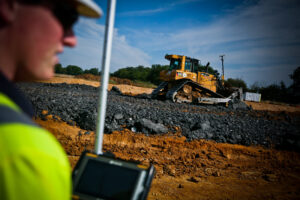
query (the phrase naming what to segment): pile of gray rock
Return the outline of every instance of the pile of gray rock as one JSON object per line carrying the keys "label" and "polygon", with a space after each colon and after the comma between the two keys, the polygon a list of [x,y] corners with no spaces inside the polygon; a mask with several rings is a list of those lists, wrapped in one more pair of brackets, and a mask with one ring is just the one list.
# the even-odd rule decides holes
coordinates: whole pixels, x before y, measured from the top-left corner
{"label": "pile of gray rock", "polygon": [[[300,120],[299,116],[290,117],[287,113],[283,113],[284,116],[279,119],[272,117],[272,113],[261,111],[254,111],[242,102],[235,102],[227,107],[221,106],[180,104],[167,101],[155,100],[151,99],[145,94],[134,97],[124,95],[115,87],[108,95],[107,108],[105,122],[105,133],[110,133],[116,130],[121,130],[125,127],[137,133],[152,134],[174,133],[176,129],[180,129],[188,141],[196,139],[203,139],[214,140],[218,142],[247,145],[256,145],[273,146],[281,148],[285,148],[300,149],[300,133],[299,125]],[[99,89],[91,86],[80,85],[38,83],[23,83],[18,85],[20,89],[24,91],[34,106],[36,114],[39,118],[44,118],[42,111],[47,110],[51,114],[59,117],[70,124],[77,125],[83,129],[90,131],[96,130],[97,108]]]}

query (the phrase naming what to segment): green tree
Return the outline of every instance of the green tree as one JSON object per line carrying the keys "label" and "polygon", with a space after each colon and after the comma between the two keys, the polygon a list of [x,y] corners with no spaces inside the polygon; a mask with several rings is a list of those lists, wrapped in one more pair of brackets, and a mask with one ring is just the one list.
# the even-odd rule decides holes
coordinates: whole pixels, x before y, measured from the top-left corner
{"label": "green tree", "polygon": [[290,100],[290,96],[288,93],[287,87],[283,81],[282,80],[279,84],[277,83],[269,84],[271,85],[260,84],[257,82],[256,82],[250,87],[249,91],[252,92],[256,92],[261,94],[262,96],[262,100],[266,100],[282,102],[289,102]]}
{"label": "green tree", "polygon": [[66,72],[65,67],[64,69],[60,63],[58,64],[56,64],[55,67],[55,73],[60,74],[65,74]]}
{"label": "green tree", "polygon": [[84,70],[84,72],[82,73],[87,74],[100,75],[99,69],[97,68],[93,68],[89,69]]}
{"label": "green tree", "polygon": [[134,74],[134,80],[147,81],[148,74],[149,74],[151,69],[149,67],[139,66],[136,69],[135,67]]}
{"label": "green tree", "polygon": [[128,67],[120,69],[113,73],[113,76],[120,78],[124,78],[128,79],[133,80],[132,77],[133,79],[132,75],[133,67]]}
{"label": "green tree", "polygon": [[233,79],[234,78],[230,78],[226,80],[225,81],[225,85],[229,87],[234,87],[243,88],[243,91],[247,91],[247,85],[244,80],[243,80],[239,78]]}
{"label": "green tree", "polygon": [[293,80],[292,87],[296,87],[299,88],[300,86],[300,65],[299,68],[298,66],[290,76],[291,79]]}
{"label": "green tree", "polygon": [[263,84],[256,81],[256,82],[252,84],[248,90],[250,92],[259,93],[261,88],[263,87]]}
{"label": "green tree", "polygon": [[66,73],[70,75],[79,75],[83,73],[83,71],[80,67],[73,65],[68,65],[66,68]]}
{"label": "green tree", "polygon": [[284,102],[286,97],[285,95],[286,91],[285,86],[276,84],[275,84],[276,83],[269,85],[265,87],[260,88],[260,91],[259,91],[262,95],[262,100],[279,101]]}
{"label": "green tree", "polygon": [[155,64],[157,65],[152,65],[150,72],[148,75],[147,80],[152,83],[157,85],[161,82],[160,77],[160,72],[164,70],[168,70],[169,66],[167,65],[163,65]]}
{"label": "green tree", "polygon": [[151,69],[147,67],[141,66],[141,65],[137,67],[128,67],[120,69],[112,74],[114,76],[120,78],[124,78],[128,79],[133,80],[147,81],[148,74],[149,74]]}
{"label": "green tree", "polygon": [[291,102],[299,104],[300,102],[300,66],[298,67],[297,67],[294,71],[290,76],[290,77],[293,81],[293,82],[289,89],[291,90],[291,93],[290,98]]}

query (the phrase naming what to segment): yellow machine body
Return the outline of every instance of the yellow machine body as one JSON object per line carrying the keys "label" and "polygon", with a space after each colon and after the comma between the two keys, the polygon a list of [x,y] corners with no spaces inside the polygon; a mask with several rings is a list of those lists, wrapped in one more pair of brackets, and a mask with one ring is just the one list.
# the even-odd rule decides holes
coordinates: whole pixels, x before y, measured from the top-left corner
{"label": "yellow machine body", "polygon": [[170,66],[169,70],[165,70],[160,72],[160,79],[167,82],[171,83],[172,81],[173,83],[179,80],[184,79],[188,79],[201,85],[201,86],[206,88],[214,92],[216,92],[217,88],[217,80],[215,76],[211,74],[209,74],[205,72],[197,72],[196,69],[196,65],[198,65],[199,60],[180,55],[166,55],[165,58],[170,61]]}

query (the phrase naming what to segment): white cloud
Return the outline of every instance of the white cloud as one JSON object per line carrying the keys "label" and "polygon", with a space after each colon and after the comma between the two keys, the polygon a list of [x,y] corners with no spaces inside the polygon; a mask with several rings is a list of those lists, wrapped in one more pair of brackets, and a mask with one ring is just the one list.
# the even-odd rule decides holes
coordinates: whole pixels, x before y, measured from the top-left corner
{"label": "white cloud", "polygon": [[[95,20],[87,19],[83,18],[79,20],[78,26],[76,24],[75,30],[78,40],[78,46],[73,49],[66,49],[64,53],[60,57],[61,62],[63,66],[71,64],[79,66],[85,69],[95,67],[99,68],[102,64],[103,44],[104,32],[105,26],[97,24]],[[114,71],[120,68],[131,66],[135,66],[139,65],[150,66],[150,56],[141,50],[128,44],[125,36],[119,34],[117,29],[114,29],[114,35],[112,49],[111,62],[111,66],[110,71]]]}
{"label": "white cloud", "polygon": [[[200,59],[204,65],[209,61],[212,65],[220,71],[221,62],[218,55],[225,54],[225,72],[227,77],[240,78],[244,78],[249,85],[256,81],[263,80],[270,83],[277,81],[283,80],[288,84],[290,81],[288,76],[300,63],[300,18],[298,12],[300,5],[296,0],[261,0],[257,4],[249,6],[245,4],[227,12],[226,16],[223,16],[208,25],[176,31],[170,29],[170,32],[159,32],[157,28],[154,30],[126,29],[127,35],[121,34],[115,29],[112,54],[111,67],[111,72],[123,67],[140,65],[149,66],[152,64],[167,64],[163,56],[167,53],[186,55]],[[61,56],[63,65],[68,64],[73,64],[78,65],[84,68],[99,67],[101,65],[103,44],[104,26],[97,24],[94,20],[82,18],[76,28],[78,35],[78,39],[79,43],[78,47],[72,50],[68,50]],[[173,2],[173,6],[194,1],[195,0],[182,0]]]}
{"label": "white cloud", "polygon": [[[265,79],[268,82],[284,80],[288,83],[290,70],[285,70],[295,68],[300,65],[300,16],[298,13],[300,9],[300,5],[297,0],[261,0],[255,5],[244,5],[227,12],[227,15],[206,26],[187,29],[175,32],[171,28],[169,32],[155,32],[148,30],[141,31],[131,30],[132,37],[137,40],[136,45],[141,49],[150,49],[154,52],[162,52],[162,58],[164,53],[181,54],[187,55],[198,58],[203,61],[203,64],[210,61],[213,66],[221,66],[219,55],[226,54],[225,59],[225,65],[228,71],[233,70],[229,74],[235,77],[243,76],[250,85],[256,81],[256,76],[248,74],[247,68],[251,68],[255,71],[261,66],[266,66],[264,73],[268,74]],[[240,75],[234,70],[239,67]],[[282,73],[275,73],[272,67]]]}
{"label": "white cloud", "polygon": [[162,8],[151,9],[143,10],[139,10],[133,11],[123,12],[118,15],[123,16],[142,16],[146,15],[153,14],[161,12],[163,12],[170,9],[171,8],[165,7],[164,8],[160,7]]}
{"label": "white cloud", "polygon": [[176,7],[177,6],[184,4],[196,2],[203,1],[201,0],[177,0],[179,1],[174,1],[165,5],[164,5],[161,7],[153,9],[139,10],[130,11],[126,12],[119,13],[120,16],[142,16],[154,14],[164,12],[172,9]]}

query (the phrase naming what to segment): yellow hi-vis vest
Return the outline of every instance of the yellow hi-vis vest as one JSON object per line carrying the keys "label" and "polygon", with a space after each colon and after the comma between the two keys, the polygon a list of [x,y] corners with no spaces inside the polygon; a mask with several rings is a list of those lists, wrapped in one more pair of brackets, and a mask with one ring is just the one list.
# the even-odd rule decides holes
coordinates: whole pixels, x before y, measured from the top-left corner
{"label": "yellow hi-vis vest", "polygon": [[52,134],[33,123],[29,117],[23,113],[19,107],[4,94],[0,92],[0,200],[71,200],[71,170],[69,162],[64,150]]}

